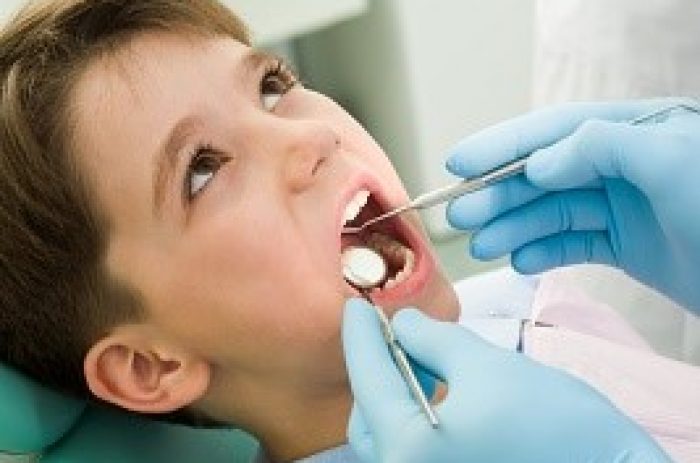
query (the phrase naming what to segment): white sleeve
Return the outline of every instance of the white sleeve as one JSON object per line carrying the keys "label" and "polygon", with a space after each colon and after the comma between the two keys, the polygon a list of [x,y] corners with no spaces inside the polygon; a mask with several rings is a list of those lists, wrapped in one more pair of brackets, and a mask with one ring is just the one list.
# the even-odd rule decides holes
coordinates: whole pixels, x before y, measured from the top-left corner
{"label": "white sleeve", "polygon": [[507,349],[515,349],[519,341],[521,319],[529,319],[538,283],[537,277],[530,277],[517,274],[509,267],[474,276],[458,282],[454,285],[461,308],[459,323],[494,344]]}

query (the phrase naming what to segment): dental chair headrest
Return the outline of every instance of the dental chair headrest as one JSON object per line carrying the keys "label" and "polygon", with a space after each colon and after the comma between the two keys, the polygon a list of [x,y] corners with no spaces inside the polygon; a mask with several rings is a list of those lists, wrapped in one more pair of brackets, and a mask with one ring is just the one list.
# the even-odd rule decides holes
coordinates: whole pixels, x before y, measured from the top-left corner
{"label": "dental chair headrest", "polygon": [[15,453],[38,453],[55,443],[75,424],[85,407],[83,402],[64,396],[44,387],[29,379],[10,368],[0,365],[0,452]]}
{"label": "dental chair headrest", "polygon": [[210,463],[241,463],[251,461],[258,445],[252,437],[241,431],[230,429],[197,429],[153,421],[118,411],[90,405],[54,392],[38,384],[12,369],[0,364],[0,462],[33,463],[40,461],[44,463],[196,463],[203,461]]}

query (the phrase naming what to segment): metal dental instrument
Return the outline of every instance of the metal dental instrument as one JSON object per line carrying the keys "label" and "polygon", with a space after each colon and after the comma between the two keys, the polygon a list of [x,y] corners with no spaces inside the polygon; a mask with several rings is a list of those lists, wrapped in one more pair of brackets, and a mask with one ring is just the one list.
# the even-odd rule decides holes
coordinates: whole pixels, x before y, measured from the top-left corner
{"label": "metal dental instrument", "polygon": [[433,428],[437,428],[439,424],[437,417],[423,391],[410,365],[407,357],[394,334],[389,321],[383,310],[375,305],[368,296],[368,291],[381,285],[388,278],[388,271],[386,263],[383,257],[372,249],[366,247],[356,246],[347,248],[343,253],[342,258],[343,275],[347,282],[359,291],[362,296],[374,307],[380,321],[381,330],[390,352],[399,370],[411,393]]}
{"label": "metal dental instrument", "polygon": [[[529,156],[526,156],[501,166],[478,176],[466,179],[448,186],[442,187],[418,196],[407,204],[394,209],[370,220],[357,227],[347,227],[343,229],[343,234],[353,234],[358,233],[369,226],[409,210],[429,208],[448,201],[465,194],[474,192],[505,179],[523,173]],[[632,125],[641,124],[666,115],[672,111],[684,110],[700,114],[700,104],[679,103],[664,107],[642,115],[628,121]]]}
{"label": "metal dental instrument", "polygon": [[368,299],[366,292],[370,290],[381,286],[388,279],[388,269],[385,259],[377,252],[369,247],[361,246],[352,246],[347,248],[342,252],[341,263],[343,275],[346,281],[356,289],[361,292],[364,298]]}

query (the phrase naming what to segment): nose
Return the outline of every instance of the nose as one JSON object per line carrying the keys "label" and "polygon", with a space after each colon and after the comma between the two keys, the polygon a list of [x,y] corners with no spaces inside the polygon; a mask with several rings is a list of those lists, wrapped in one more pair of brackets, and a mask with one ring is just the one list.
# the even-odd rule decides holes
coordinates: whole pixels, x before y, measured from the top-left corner
{"label": "nose", "polygon": [[314,183],[321,167],[340,146],[340,138],[337,132],[331,127],[320,122],[310,121],[295,121],[289,129],[287,140],[284,145],[284,175],[286,183],[292,192],[299,192],[304,190]]}

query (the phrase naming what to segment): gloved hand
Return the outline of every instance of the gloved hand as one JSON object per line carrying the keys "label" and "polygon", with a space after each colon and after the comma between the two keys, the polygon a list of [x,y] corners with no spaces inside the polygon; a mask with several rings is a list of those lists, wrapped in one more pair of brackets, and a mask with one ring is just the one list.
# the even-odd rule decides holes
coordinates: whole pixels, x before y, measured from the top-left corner
{"label": "gloved hand", "polygon": [[477,230],[471,246],[473,256],[482,260],[510,254],[513,267],[522,273],[535,273],[558,266],[586,262],[595,262],[619,267],[636,279],[664,293],[695,312],[700,312],[700,114],[685,110],[672,112],[659,120],[631,126],[627,121],[660,108],[681,102],[698,105],[692,101],[664,99],[632,102],[568,104],[534,112],[497,125],[462,141],[446,163],[449,171],[464,178],[474,176],[515,158],[531,155],[526,167],[526,175],[509,179],[482,191],[456,199],[449,206],[448,219],[455,228]]}
{"label": "gloved hand", "polygon": [[446,399],[434,408],[440,422],[439,429],[433,429],[414,401],[391,359],[380,332],[379,323],[373,310],[362,299],[352,299],[346,304],[342,332],[346,361],[355,402],[348,430],[350,444],[364,462],[401,463],[501,462],[538,463],[599,462],[666,462],[671,461],[655,443],[634,423],[615,409],[609,401],[585,384],[562,372],[539,364],[522,355],[492,346],[458,325],[434,321],[414,309],[402,310],[394,316],[392,324],[403,347],[418,363],[446,381],[449,389]]}

